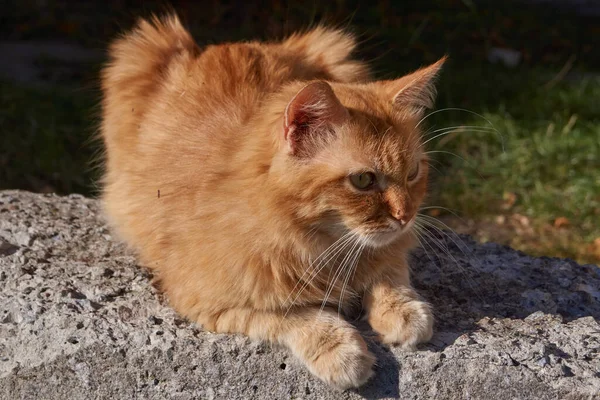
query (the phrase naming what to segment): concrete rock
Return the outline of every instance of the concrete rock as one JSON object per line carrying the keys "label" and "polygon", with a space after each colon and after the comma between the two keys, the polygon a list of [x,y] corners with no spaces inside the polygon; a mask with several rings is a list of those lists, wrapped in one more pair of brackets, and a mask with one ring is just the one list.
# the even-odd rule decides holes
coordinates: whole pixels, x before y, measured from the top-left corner
{"label": "concrete rock", "polygon": [[204,332],[181,318],[169,308],[151,284],[148,273],[137,266],[135,258],[113,239],[99,213],[98,202],[75,195],[62,197],[14,191],[0,192],[0,399],[172,398],[177,399],[389,399],[456,398],[487,399],[597,399],[600,392],[600,269],[593,265],[581,265],[569,260],[535,258],[495,244],[477,244],[467,237],[429,232],[432,239],[414,254],[414,282],[421,293],[436,307],[436,333],[431,343],[411,353],[370,343],[379,360],[375,378],[358,391],[336,392],[315,379],[286,351],[236,335],[223,335]]}

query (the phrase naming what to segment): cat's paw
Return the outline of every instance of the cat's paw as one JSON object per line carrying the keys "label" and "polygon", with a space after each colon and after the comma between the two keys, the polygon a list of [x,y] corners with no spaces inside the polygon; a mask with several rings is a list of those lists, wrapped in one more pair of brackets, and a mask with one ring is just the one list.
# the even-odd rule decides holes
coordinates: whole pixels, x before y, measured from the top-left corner
{"label": "cat's paw", "polygon": [[368,319],[371,326],[379,335],[381,342],[388,344],[401,345],[402,348],[408,350],[414,350],[417,344],[429,341],[433,334],[433,324],[434,320],[431,306],[426,302],[414,299],[406,302],[398,302],[375,308],[370,313]]}
{"label": "cat's paw", "polygon": [[373,367],[376,357],[368,351],[366,343],[358,331],[350,325],[334,327],[330,332],[316,330],[313,334],[321,336],[315,340],[316,346],[304,360],[309,370],[323,381],[341,390],[358,387],[365,383],[373,374]]}

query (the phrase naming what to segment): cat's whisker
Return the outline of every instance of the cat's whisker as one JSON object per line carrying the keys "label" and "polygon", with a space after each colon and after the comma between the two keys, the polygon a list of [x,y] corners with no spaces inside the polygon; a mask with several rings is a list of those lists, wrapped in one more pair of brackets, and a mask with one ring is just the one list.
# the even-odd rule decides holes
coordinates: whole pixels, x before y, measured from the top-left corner
{"label": "cat's whisker", "polygon": [[350,264],[350,268],[348,268],[342,287],[339,300],[338,307],[338,317],[339,319],[343,302],[344,293],[350,280],[350,277],[356,269],[359,263],[361,255],[363,250],[366,245],[366,242],[362,242]]}
{"label": "cat's whisker", "polygon": [[[433,229],[441,235],[448,237],[461,252],[462,252],[463,256],[469,257],[465,250],[469,248],[464,242],[448,225],[436,218],[431,216],[419,213],[417,217],[420,223],[425,226]],[[452,259],[461,270],[466,273],[466,269],[460,265],[456,259],[452,256],[448,247],[439,239],[435,238],[431,235],[429,235],[430,240],[434,242],[436,246]],[[445,227],[447,231],[445,231],[434,224],[439,223]]]}
{"label": "cat's whisker", "polygon": [[[429,234],[429,235],[426,234],[429,240],[440,250],[458,267],[460,271],[466,273],[466,270],[451,252],[447,245],[443,240],[438,238],[433,235]],[[440,229],[432,225],[427,225],[425,226],[433,229],[438,233],[443,236],[446,234]],[[450,236],[446,236],[450,238],[461,251],[463,254],[463,256],[467,256],[466,254]]]}
{"label": "cat's whisker", "polygon": [[473,111],[466,109],[453,107],[449,107],[447,108],[439,109],[431,112],[425,116],[416,124],[415,129],[419,127],[421,123],[422,123],[428,118],[432,116],[441,112],[452,111],[456,111],[465,112],[476,116],[481,118],[485,121],[491,126],[493,126],[492,122],[488,119],[486,118],[482,115]]}
{"label": "cat's whisker", "polygon": [[[333,259],[338,257],[352,242],[353,237],[352,232],[348,232],[330,246],[327,250],[334,249],[327,258],[323,258],[315,268],[299,290],[291,303],[287,308],[284,314],[282,322],[283,322],[303,292],[329,263]],[[289,302],[289,298],[293,295],[295,288],[302,282],[302,278],[300,278],[288,297],[288,299],[284,302],[284,306]],[[309,266],[303,275],[304,276],[311,268],[311,266]]]}
{"label": "cat's whisker", "polygon": [[[364,250],[365,247],[367,249],[366,256],[367,258],[371,256],[375,250],[374,249],[373,247],[369,246],[368,245],[367,239],[365,239],[363,245],[364,243],[363,248],[361,251],[365,251]],[[355,280],[354,279],[355,273],[357,268],[355,268],[352,275],[351,281]],[[371,254],[368,253],[371,252]]]}
{"label": "cat's whisker", "polygon": [[[451,155],[463,161],[465,164],[474,169],[475,173],[482,179],[486,181],[489,180],[485,177],[484,177],[473,163],[453,152],[440,150],[430,150],[432,151],[427,151],[422,154],[426,155],[438,153]],[[429,157],[428,161],[435,161],[439,163],[440,164],[444,164],[440,161],[430,158]],[[443,175],[439,169],[435,168],[434,169],[441,175]]]}
{"label": "cat's whisker", "polygon": [[310,241],[318,231],[318,226],[315,226],[309,230],[306,234],[305,237],[307,241]]}
{"label": "cat's whisker", "polygon": [[[452,214],[456,217],[460,219],[464,222],[465,220],[454,210],[441,206],[426,206],[420,208],[419,211],[422,211],[430,209],[439,209],[443,210]],[[419,213],[419,215],[423,215],[425,214]]]}
{"label": "cat's whisker", "polygon": [[[449,251],[449,249],[438,241],[438,239],[431,235],[427,228],[428,227],[422,219],[413,223],[420,229],[420,234],[425,238],[427,243],[432,242],[446,255],[451,259],[456,262],[453,256]],[[431,248],[434,253],[435,255],[435,249]]]}
{"label": "cat's whisker", "polygon": [[[468,284],[473,291],[483,301],[480,291],[476,287],[475,281],[469,276],[467,269],[462,266],[459,262],[451,253],[447,246],[443,242],[442,240],[437,238],[430,233],[426,230],[422,230],[425,237],[434,244],[458,267],[463,276],[466,276]],[[427,226],[435,229],[443,236],[445,235],[449,237],[445,232],[429,223]],[[420,223],[428,224],[426,220],[420,220]],[[468,255],[463,251],[464,256],[468,257]],[[455,242],[456,246],[460,248]]]}
{"label": "cat's whisker", "polygon": [[[302,281],[304,276],[310,271],[312,271],[307,279],[299,290],[291,303],[287,308],[286,315],[292,308],[305,289],[308,287],[319,274],[332,260],[337,259],[342,252],[352,243],[354,232],[350,231],[345,234],[335,242],[318,257],[312,262],[299,280],[294,288],[293,288],[284,305],[289,302],[289,298],[293,295],[296,288]],[[318,264],[313,267],[318,260]],[[329,253],[326,256],[325,253]]]}
{"label": "cat's whisker", "polygon": [[448,131],[459,130],[464,130],[477,129],[497,132],[496,128],[492,127],[475,125],[454,125],[456,126],[451,126],[440,128],[433,130],[429,130],[421,136],[426,137],[436,133]]}
{"label": "cat's whisker", "polygon": [[[429,162],[428,161],[428,166],[433,169],[437,171],[440,174],[442,174],[440,170]],[[429,160],[432,161],[434,160]]]}
{"label": "cat's whisker", "polygon": [[426,155],[437,153],[448,154],[456,157],[460,159],[466,163],[469,164],[467,160],[464,158],[460,156],[455,153],[449,151],[433,150],[431,151],[429,151],[422,153]]}
{"label": "cat's whisker", "polygon": [[[463,268],[458,261],[450,251],[448,247],[439,239],[432,235],[427,235],[425,230],[424,233],[438,248],[460,268],[463,269]],[[429,227],[433,229],[437,229],[443,236],[443,231],[429,223],[425,220],[421,220],[420,222],[425,228]],[[457,245],[459,248],[461,247]]]}
{"label": "cat's whisker", "polygon": [[416,131],[417,129],[425,120],[434,115],[442,112],[453,111],[465,112],[478,117],[482,119],[489,124],[489,127],[478,127],[481,128],[491,128],[499,135],[501,143],[502,152],[505,152],[504,138],[502,134],[496,129],[494,125],[489,119],[478,113],[467,109],[452,107],[448,107],[450,108],[445,108],[436,110],[431,112],[423,117],[415,126],[414,130]]}
{"label": "cat's whisker", "polygon": [[[466,159],[453,152],[448,151],[436,150],[427,151],[422,154],[426,155],[439,153],[451,155],[463,161],[465,164],[474,169],[474,170],[480,178],[487,181],[487,179],[479,172],[474,164],[470,162]],[[432,158],[428,158],[428,165],[432,168],[436,170],[440,175],[443,175],[442,172],[431,164],[432,161],[438,162],[440,164],[444,164],[440,161]]]}
{"label": "cat's whisker", "polygon": [[[449,256],[444,248],[440,244],[427,230],[422,227],[420,234],[422,237],[422,244],[426,245],[436,257],[439,263],[440,258],[436,250],[433,246],[432,243],[440,250],[449,257],[458,268],[460,273],[468,277],[466,270],[459,264],[457,260],[453,258],[451,254]],[[438,265],[431,257],[428,253],[424,245],[422,248],[426,253],[432,264],[434,266],[443,274],[447,274],[447,272]]]}
{"label": "cat's whisker", "polygon": [[[340,295],[338,301],[338,318],[341,318],[342,312],[343,298],[348,278],[351,272],[354,259],[354,257],[351,259],[353,260],[348,263],[348,268],[344,268],[342,271],[343,278],[342,279],[342,286],[340,291]],[[358,250],[360,250],[360,246],[355,253],[356,254],[358,254]]]}
{"label": "cat's whisker", "polygon": [[341,275],[347,263],[352,257],[354,251],[359,244],[359,240],[358,236],[356,236],[348,252],[344,256],[342,260],[339,264],[335,270],[333,278],[330,284],[331,270],[327,280],[327,288],[322,305],[321,310],[323,309],[330,295],[335,287],[337,280]]}
{"label": "cat's whisker", "polygon": [[[421,137],[424,138],[425,138],[431,134],[431,132],[434,128],[435,127],[430,127],[425,131],[421,133]],[[418,132],[418,130],[416,129],[412,131],[414,132]]]}
{"label": "cat's whisker", "polygon": [[410,235],[414,237],[417,241],[419,247],[422,247],[422,242],[421,237],[419,232],[420,232],[421,227],[416,225],[409,231]]}
{"label": "cat's whisker", "polygon": [[429,247],[431,251],[435,252],[432,247],[428,244],[423,236],[422,232],[424,227],[415,225],[412,231],[411,231],[417,239],[418,242],[420,247],[421,247],[432,264],[433,265],[437,267],[432,257],[427,250],[426,246],[425,248],[426,243]]}
{"label": "cat's whisker", "polygon": [[341,312],[343,303],[344,294],[350,282],[350,277],[353,273],[358,265],[364,248],[366,244],[365,242],[362,242],[356,252],[354,256],[349,264],[349,268],[347,269],[345,277],[340,294],[338,305],[338,318],[342,317],[341,316]]}
{"label": "cat's whisker", "polygon": [[427,251],[427,250],[423,244],[423,238],[419,232],[422,228],[419,226],[414,226],[411,230],[410,232],[412,236],[416,239],[418,244],[420,248],[422,248],[429,261],[433,262],[433,260]]}
{"label": "cat's whisker", "polygon": [[[415,226],[419,232],[414,233],[418,235],[419,239],[418,239],[422,249],[431,263],[431,265],[437,269],[442,275],[446,275],[448,273],[439,265],[440,258],[435,249],[429,242],[434,240],[432,240],[426,229],[415,221]],[[427,246],[431,252],[437,260],[437,263],[434,259],[431,254],[427,250]],[[461,270],[460,273],[466,275],[466,272]],[[459,270],[461,267],[459,264]]]}
{"label": "cat's whisker", "polygon": [[443,226],[446,230],[454,235],[457,239],[461,241],[461,244],[465,247],[467,247],[465,243],[460,238],[456,232],[445,223],[439,219],[429,215],[419,213],[418,216],[430,220],[433,224],[437,223]]}
{"label": "cat's whisker", "polygon": [[[434,136],[429,138],[422,143],[419,147],[419,148],[423,147],[428,143],[440,137],[447,135],[451,133],[473,132],[474,133],[489,133],[493,132],[498,133],[498,131],[489,129],[479,128],[475,129],[471,128],[466,130],[460,129],[451,129],[445,130],[442,132]],[[435,134],[436,131],[431,132]]]}
{"label": "cat's whisker", "polygon": [[453,126],[435,129],[436,130],[429,130],[421,136],[425,142],[418,148],[424,147],[428,143],[436,139],[450,134],[465,133],[499,133],[496,129],[492,127],[479,126],[461,125]]}
{"label": "cat's whisker", "polygon": [[343,235],[333,243],[323,252],[314,260],[309,264],[309,268],[307,270],[311,268],[315,263],[319,262],[323,259],[327,257],[330,252],[334,251],[339,244],[352,236],[352,232],[347,232],[347,233]]}
{"label": "cat's whisker", "polygon": [[418,239],[422,249],[424,250],[427,256],[434,266],[436,266],[435,262],[431,256],[427,251],[427,250],[424,245],[427,245],[431,251],[435,254],[435,251],[432,246],[428,243],[427,238],[427,236],[424,227],[421,225],[416,221],[414,223],[414,227],[416,228],[414,231],[417,236],[418,234]]}
{"label": "cat's whisker", "polygon": [[[316,259],[310,263],[308,267],[303,274],[298,280],[298,284],[303,281],[304,276],[309,272],[309,277],[304,283],[305,287],[314,279],[314,275],[318,274],[324,267],[328,265],[330,261],[340,253],[352,241],[352,235],[348,232],[330,246]],[[301,292],[304,288],[303,286],[300,290]]]}
{"label": "cat's whisker", "polygon": [[335,284],[341,275],[346,266],[347,263],[351,258],[355,250],[360,243],[360,241],[357,236],[352,246],[346,255],[342,260],[336,270],[333,278],[331,282],[328,286],[328,289],[325,295],[321,305],[320,312],[322,313],[326,305],[329,298],[335,287]]}
{"label": "cat's whisker", "polygon": [[[417,217],[420,223],[435,230],[442,236],[447,236],[462,253],[464,256],[469,257],[465,250],[469,248],[464,242],[448,225],[436,218],[428,215],[419,213]],[[453,260],[461,270],[466,273],[465,268],[461,266],[455,258],[451,256],[449,248],[444,245],[442,241],[437,239],[430,235],[429,237],[436,245],[441,250]],[[445,231],[434,224],[439,223],[445,227],[447,231]],[[433,208],[437,208],[435,207],[423,207],[422,209]],[[455,238],[461,243],[460,244],[453,238]]]}
{"label": "cat's whisker", "polygon": [[[352,235],[352,232],[348,232],[342,236],[333,243],[310,264],[291,291],[287,299],[285,300],[284,305],[287,304],[293,295],[296,289],[301,283],[306,274],[310,272],[311,276],[315,273],[318,273],[323,260],[328,259],[323,265],[324,267],[330,261],[329,256],[335,252],[339,252],[341,246],[348,243],[351,239]],[[304,285],[292,303],[293,305],[301,293],[304,289]],[[309,279],[303,284],[306,285],[313,279]],[[314,268],[315,263],[318,263]]]}
{"label": "cat's whisker", "polygon": [[[449,226],[438,219],[428,215],[422,214],[418,214],[416,217],[421,218],[421,222],[425,223],[435,229],[441,234],[447,234],[451,241],[465,254],[464,249],[468,247],[464,242]],[[434,224],[438,223],[444,226],[448,231],[452,233],[452,235],[448,234]],[[460,242],[460,246],[453,238],[453,235]]]}

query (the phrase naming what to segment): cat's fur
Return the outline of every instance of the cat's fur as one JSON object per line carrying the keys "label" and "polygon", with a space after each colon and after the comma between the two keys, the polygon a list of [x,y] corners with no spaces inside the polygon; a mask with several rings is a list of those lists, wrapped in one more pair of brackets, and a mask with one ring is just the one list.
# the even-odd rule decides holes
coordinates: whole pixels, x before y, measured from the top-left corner
{"label": "cat's fur", "polygon": [[[366,65],[350,58],[356,41],[345,32],[320,27],[275,43],[235,43],[198,47],[176,17],[141,21],[133,31],[114,42],[110,49],[111,61],[102,73],[103,101],[102,134],[107,152],[103,199],[106,212],[121,237],[139,253],[142,263],[154,272],[174,309],[212,332],[236,332],[286,345],[314,374],[334,386],[345,388],[362,385],[372,374],[374,360],[358,330],[337,314],[361,300],[367,319],[383,342],[411,347],[432,337],[432,311],[410,286],[407,254],[414,241],[411,234],[412,221],[426,191],[428,166],[418,125],[425,109],[432,106],[435,91],[432,83],[444,60],[393,81],[370,81]],[[376,172],[380,185],[366,192],[355,189],[348,179],[349,173]],[[350,230],[355,233],[338,254],[330,252],[331,257],[318,257]],[[415,169],[420,168],[416,180],[408,182]]]}

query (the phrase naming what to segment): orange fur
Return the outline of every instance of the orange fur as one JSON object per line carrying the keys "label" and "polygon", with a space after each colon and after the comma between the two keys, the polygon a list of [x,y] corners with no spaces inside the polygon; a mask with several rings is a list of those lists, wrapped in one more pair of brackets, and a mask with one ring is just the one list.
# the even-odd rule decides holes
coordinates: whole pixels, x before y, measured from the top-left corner
{"label": "orange fur", "polygon": [[[111,60],[102,75],[104,97],[102,133],[107,151],[103,201],[107,215],[121,237],[138,252],[143,264],[153,270],[176,311],[216,332],[238,332],[288,346],[320,379],[340,388],[359,386],[371,376],[374,359],[357,330],[337,314],[336,309],[348,310],[363,296],[367,319],[385,342],[412,346],[431,337],[431,311],[410,286],[406,256],[413,244],[411,222],[426,192],[427,168],[418,122],[433,100],[433,80],[444,60],[395,81],[370,81],[366,65],[349,58],[356,44],[350,34],[322,27],[273,43],[246,42],[198,47],[176,17],[140,22],[134,30],[115,42],[110,49]],[[353,187],[347,176],[367,171],[377,174],[377,186],[363,192]],[[331,257],[319,257],[340,238]],[[418,167],[419,171],[413,182],[407,178]]]}

